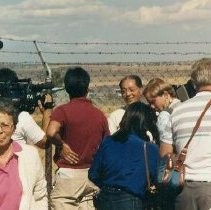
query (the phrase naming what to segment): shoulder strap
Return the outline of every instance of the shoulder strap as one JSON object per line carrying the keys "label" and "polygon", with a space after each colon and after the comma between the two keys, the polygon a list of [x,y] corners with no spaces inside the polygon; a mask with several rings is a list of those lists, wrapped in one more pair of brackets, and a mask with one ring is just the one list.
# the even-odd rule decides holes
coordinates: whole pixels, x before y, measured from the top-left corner
{"label": "shoulder strap", "polygon": [[202,119],[204,116],[206,112],[209,108],[211,105],[211,98],[206,105],[206,106],[201,114],[198,119],[193,129],[190,137],[184,148],[185,148],[187,149],[193,137],[197,131],[201,123]]}
{"label": "shoulder strap", "polygon": [[147,183],[148,189],[149,189],[151,185],[150,186],[150,181],[149,166],[148,161],[147,148],[146,149],[147,145],[146,147],[147,143],[145,141],[144,146],[144,153],[145,165],[146,173]]}

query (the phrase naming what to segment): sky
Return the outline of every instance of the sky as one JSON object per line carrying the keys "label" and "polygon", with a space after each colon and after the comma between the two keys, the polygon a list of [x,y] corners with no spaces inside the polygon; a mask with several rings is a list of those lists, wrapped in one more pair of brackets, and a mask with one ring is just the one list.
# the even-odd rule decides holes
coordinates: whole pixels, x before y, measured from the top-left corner
{"label": "sky", "polygon": [[[211,57],[211,0],[0,0],[0,40],[4,43],[4,47],[0,51],[0,61],[11,62],[39,62],[39,55],[31,53],[36,51],[33,40],[36,40],[39,48],[42,52],[46,62],[90,62],[139,61],[143,62],[148,61],[182,60],[195,59],[202,57]],[[96,44],[57,44],[59,43],[143,43],[141,44],[106,44],[102,45]],[[95,54],[82,54],[85,52],[98,52]],[[110,52],[122,52],[122,54],[110,54]],[[136,55],[135,53],[128,54],[124,52],[140,52]],[[167,44],[172,42],[187,44]],[[199,44],[185,42],[204,42]],[[84,52],[81,54],[73,54],[76,52]],[[101,53],[107,51],[107,55]],[[167,55],[163,52],[171,52]],[[56,44],[50,44],[45,42],[56,43]],[[148,44],[152,42],[158,44]],[[7,53],[13,51],[17,53]],[[54,54],[44,52],[54,52]],[[19,53],[23,51],[28,53]],[[67,52],[63,55],[61,52]],[[156,52],[155,55],[151,52]],[[71,54],[68,52],[75,52]]]}

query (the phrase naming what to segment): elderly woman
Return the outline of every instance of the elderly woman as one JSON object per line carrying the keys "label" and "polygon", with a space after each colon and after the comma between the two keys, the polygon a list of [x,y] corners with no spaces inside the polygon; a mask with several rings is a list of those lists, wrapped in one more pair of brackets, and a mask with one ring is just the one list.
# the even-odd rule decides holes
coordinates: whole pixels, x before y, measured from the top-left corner
{"label": "elderly woman", "polygon": [[20,145],[17,143],[12,141],[11,138],[17,122],[18,113],[9,100],[1,98],[0,103],[0,187],[0,209],[5,210],[38,210],[47,210],[48,208],[47,198],[46,183],[40,158],[37,149],[32,146],[28,145]]}

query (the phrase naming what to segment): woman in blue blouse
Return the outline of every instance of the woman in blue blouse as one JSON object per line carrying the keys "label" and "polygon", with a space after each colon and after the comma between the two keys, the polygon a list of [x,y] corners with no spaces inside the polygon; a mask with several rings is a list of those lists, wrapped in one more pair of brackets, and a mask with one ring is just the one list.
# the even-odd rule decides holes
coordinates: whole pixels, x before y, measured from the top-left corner
{"label": "woman in blue blouse", "polygon": [[144,143],[147,142],[147,149],[151,182],[156,181],[156,176],[157,164],[159,156],[158,147],[156,144],[150,143],[151,140],[159,141],[159,136],[156,124],[156,117],[154,111],[147,105],[140,102],[135,102],[128,106],[120,124],[120,129],[112,135],[105,138],[99,148],[96,154],[89,172],[89,179],[97,185],[100,189],[98,200],[97,210],[142,210],[142,202],[145,196],[145,192],[147,183],[145,166],[144,155]]}

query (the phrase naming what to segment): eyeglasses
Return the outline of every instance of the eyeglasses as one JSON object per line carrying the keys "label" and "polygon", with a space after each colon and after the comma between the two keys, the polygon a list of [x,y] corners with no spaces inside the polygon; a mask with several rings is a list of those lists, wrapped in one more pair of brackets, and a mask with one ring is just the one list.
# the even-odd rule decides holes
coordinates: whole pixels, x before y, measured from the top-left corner
{"label": "eyeglasses", "polygon": [[8,131],[11,129],[14,124],[12,124],[0,123],[0,127],[3,132]]}
{"label": "eyeglasses", "polygon": [[128,93],[132,93],[132,94],[137,92],[137,91],[141,89],[139,88],[127,88],[129,89],[123,88],[121,91],[122,96],[123,95],[126,95]]}

